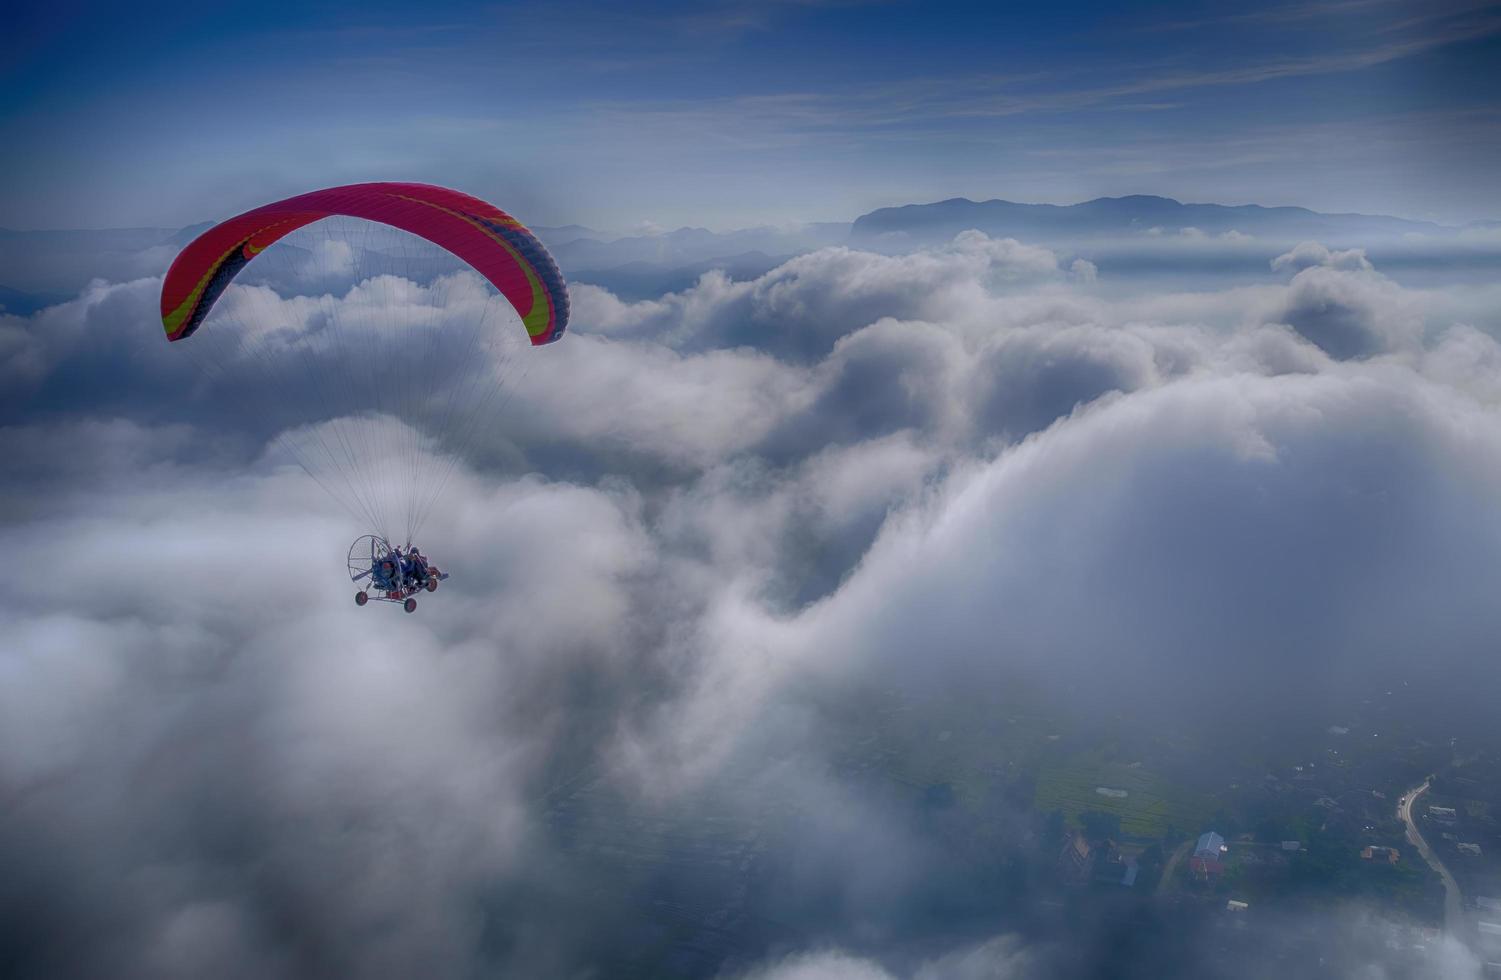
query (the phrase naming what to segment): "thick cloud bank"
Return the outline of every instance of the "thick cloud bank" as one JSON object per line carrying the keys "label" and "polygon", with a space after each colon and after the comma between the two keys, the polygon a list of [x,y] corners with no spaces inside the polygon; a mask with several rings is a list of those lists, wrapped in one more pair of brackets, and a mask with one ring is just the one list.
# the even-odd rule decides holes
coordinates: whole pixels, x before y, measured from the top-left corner
{"label": "thick cloud bank", "polygon": [[[1013,856],[1029,845],[1025,801],[998,801],[984,828],[996,844],[984,862],[953,850],[956,817],[913,811],[886,791],[841,775],[839,754],[867,691],[931,694],[1022,686],[1083,716],[1116,711],[1302,716],[1354,684],[1408,677],[1415,657],[1459,692],[1437,709],[1463,715],[1501,697],[1492,644],[1501,627],[1491,574],[1501,558],[1501,347],[1487,331],[1497,294],[1484,284],[1434,292],[1402,286],[1355,252],[1305,244],[1272,262],[1285,281],[1204,293],[1136,288],[1046,249],[966,231],[945,247],[893,256],[826,247],[745,282],[712,271],[687,290],[638,303],[577,285],[574,336],[531,357],[508,408],[476,440],[420,542],[454,577],[414,615],[353,605],[339,565],[357,527],[271,445],[275,424],[226,400],[154,332],[158,279],[93,283],[73,300],[0,322],[6,515],[0,541],[13,575],[0,629],[0,961],[24,976],[716,975],[758,978],[1097,976],[1114,933],[1065,944],[1036,926]],[[1353,927],[1334,947],[1353,971],[1381,964]],[[1191,948],[1180,959],[1139,957],[1140,968],[1209,975]],[[312,398],[277,406],[303,427],[331,422]],[[1274,951],[1249,952],[1244,976],[1266,975]],[[1477,965],[1458,947],[1445,954],[1456,977]],[[287,322],[315,330],[311,314],[286,299]]]}

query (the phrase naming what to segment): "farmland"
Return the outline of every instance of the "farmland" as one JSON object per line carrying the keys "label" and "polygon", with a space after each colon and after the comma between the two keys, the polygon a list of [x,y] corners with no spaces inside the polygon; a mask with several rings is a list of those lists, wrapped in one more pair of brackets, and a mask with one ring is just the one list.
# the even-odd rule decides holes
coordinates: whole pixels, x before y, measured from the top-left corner
{"label": "farmland", "polygon": [[1039,811],[1060,810],[1076,825],[1080,813],[1092,810],[1114,814],[1120,818],[1122,833],[1129,838],[1156,839],[1163,837],[1171,827],[1178,836],[1196,833],[1205,826],[1216,808],[1213,800],[1179,787],[1141,765],[1106,761],[1095,755],[1083,753],[1057,763],[1043,765],[1037,777],[1034,804]]}

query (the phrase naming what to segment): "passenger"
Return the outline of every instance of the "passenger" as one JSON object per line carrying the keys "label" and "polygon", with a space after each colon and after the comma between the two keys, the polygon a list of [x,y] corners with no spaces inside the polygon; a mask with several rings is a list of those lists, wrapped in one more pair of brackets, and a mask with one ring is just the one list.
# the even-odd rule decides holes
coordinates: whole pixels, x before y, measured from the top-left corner
{"label": "passenger", "polygon": [[397,579],[397,569],[396,564],[390,556],[378,562],[372,572],[372,581],[377,588],[387,591],[396,591],[399,587]]}
{"label": "passenger", "polygon": [[410,548],[406,556],[404,572],[415,587],[421,588],[425,587],[429,574],[426,560],[415,546]]}

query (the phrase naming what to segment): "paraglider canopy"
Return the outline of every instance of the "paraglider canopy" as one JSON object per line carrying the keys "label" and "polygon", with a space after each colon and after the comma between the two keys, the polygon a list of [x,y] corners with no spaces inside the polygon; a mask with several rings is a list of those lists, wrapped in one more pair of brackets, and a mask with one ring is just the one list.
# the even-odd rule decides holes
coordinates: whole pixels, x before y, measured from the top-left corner
{"label": "paraglider canopy", "polygon": [[173,263],[162,286],[161,313],[168,339],[173,342],[194,334],[230,282],[259,253],[289,233],[320,219],[340,215],[382,223],[415,234],[449,251],[487,278],[516,309],[534,346],[559,340],[568,324],[569,304],[565,282],[554,261],[534,235],[507,213],[483,201],[457,191],[431,185],[381,182],[350,185],[315,191],[256,208],[212,227],[187,246]]}

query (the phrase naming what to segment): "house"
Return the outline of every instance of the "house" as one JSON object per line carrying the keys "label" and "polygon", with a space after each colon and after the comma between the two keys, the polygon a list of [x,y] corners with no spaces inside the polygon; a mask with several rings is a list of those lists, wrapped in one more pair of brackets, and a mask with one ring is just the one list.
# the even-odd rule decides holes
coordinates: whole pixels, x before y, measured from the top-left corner
{"label": "house", "polygon": [[1362,849],[1361,855],[1364,860],[1373,861],[1384,861],[1391,864],[1396,864],[1399,859],[1399,852],[1396,848],[1380,846],[1368,845]]}
{"label": "house", "polygon": [[1220,835],[1211,831],[1201,835],[1196,844],[1194,856],[1213,857],[1218,860],[1227,849],[1224,838]]}
{"label": "house", "polygon": [[1482,849],[1480,844],[1476,843],[1471,843],[1461,842],[1457,844],[1458,850],[1462,853],[1477,857],[1482,856]]}
{"label": "house", "polygon": [[1118,885],[1124,874],[1124,864],[1114,841],[1106,839],[1094,849],[1094,862],[1091,877],[1092,882],[1097,885]]}
{"label": "house", "polygon": [[1082,834],[1071,831],[1066,837],[1058,862],[1059,872],[1064,881],[1073,884],[1082,883],[1089,878],[1093,864],[1092,848]]}
{"label": "house", "polygon": [[1201,835],[1196,844],[1195,849],[1189,863],[1190,872],[1206,880],[1223,872],[1223,856],[1228,850],[1223,837],[1217,833],[1211,831]]}
{"label": "house", "polygon": [[1288,841],[1282,841],[1280,847],[1284,851],[1296,852],[1301,850],[1301,842],[1296,840],[1292,840]]}
{"label": "house", "polygon": [[1449,807],[1430,805],[1428,808],[1428,814],[1430,818],[1442,823],[1454,823],[1457,819],[1457,813],[1455,808]]}
{"label": "house", "polygon": [[1227,902],[1226,911],[1231,912],[1241,912],[1246,911],[1249,907],[1247,902],[1232,899]]}

